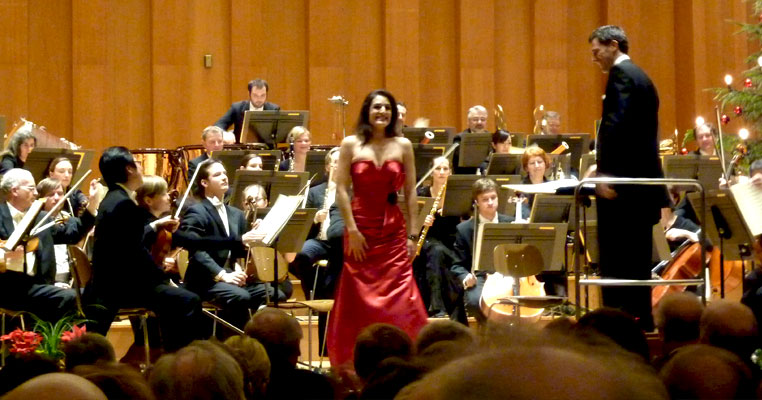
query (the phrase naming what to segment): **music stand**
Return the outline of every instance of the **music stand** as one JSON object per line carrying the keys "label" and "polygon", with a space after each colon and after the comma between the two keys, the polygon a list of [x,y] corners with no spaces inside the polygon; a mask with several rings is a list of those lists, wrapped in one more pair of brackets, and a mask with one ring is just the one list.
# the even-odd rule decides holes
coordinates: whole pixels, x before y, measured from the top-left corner
{"label": "music stand", "polygon": [[551,159],[551,165],[546,168],[545,176],[549,178],[554,177],[560,179],[555,176],[557,172],[559,164],[566,178],[570,177],[571,173],[571,156],[570,152],[565,154],[548,154]]}
{"label": "music stand", "polygon": [[73,169],[72,182],[76,182],[75,176],[81,177],[88,168],[83,169],[78,176],[77,174],[84,152],[76,153],[69,149],[57,148],[35,148],[27,157],[23,168],[31,172],[37,183],[48,176],[48,168],[51,161],[58,157],[66,157],[71,162]]}
{"label": "music stand", "polygon": [[429,144],[447,144],[452,143],[455,132],[455,128],[451,127],[430,127],[426,128],[420,127],[403,127],[402,130],[403,136],[409,139],[414,145],[422,143],[425,137],[425,132],[430,132],[434,134],[434,138],[428,141]]}
{"label": "music stand", "polygon": [[561,154],[566,154],[571,153],[571,165],[575,166],[580,165],[581,155],[589,152],[590,134],[584,133],[568,133],[570,134],[548,135],[540,135],[536,134],[530,135],[527,139],[527,146],[536,145],[549,153],[557,148],[562,142],[566,142],[570,146]]}
{"label": "music stand", "polygon": [[566,243],[567,223],[528,223],[524,224],[506,223],[486,223],[479,226],[477,232],[476,257],[473,264],[475,270],[485,271],[489,273],[494,272],[493,257],[494,248],[498,245],[508,243],[533,245],[539,249],[545,261],[544,271],[562,271],[564,267],[564,248]]}
{"label": "music stand", "polygon": [[523,154],[505,154],[491,153],[486,173],[487,176],[496,175],[520,175],[523,169],[521,159]]}
{"label": "music stand", "polygon": [[327,180],[325,158],[327,156],[328,152],[324,150],[309,150],[306,155],[305,167],[305,171],[309,172],[309,177],[315,176],[312,182],[312,187]]}
{"label": "music stand", "polygon": [[513,184],[519,184],[523,181],[521,175],[493,175],[487,177],[495,181],[498,186],[498,199],[499,201],[498,206],[504,203],[505,214],[514,216],[516,204],[508,200],[515,195],[515,191],[505,188],[504,185]]}
{"label": "music stand", "polygon": [[477,175],[451,175],[448,177],[445,201],[443,207],[443,216],[455,216],[462,217],[470,215],[472,208],[472,187],[475,181],[483,177]]}
{"label": "music stand", "polygon": [[[417,201],[418,212],[416,218],[416,223],[414,231],[416,232],[420,232],[423,226],[424,220],[425,218],[430,212],[434,202],[434,198],[430,197],[426,197],[418,196]],[[400,195],[398,198],[398,204],[402,213],[405,218],[407,225],[408,221],[407,204],[406,204],[404,195]]]}
{"label": "music stand", "polygon": [[526,147],[526,142],[529,135],[526,133],[517,133],[513,132],[515,133],[510,133],[512,146],[522,148]]}
{"label": "music stand", "polygon": [[413,144],[416,172],[416,181],[420,180],[426,172],[430,169],[433,159],[442,156],[447,149],[447,145],[437,144]]}
{"label": "music stand", "polygon": [[[315,214],[318,210],[314,208],[306,208],[302,209],[297,209],[277,237],[275,245],[276,250],[282,253],[295,253],[300,252],[312,226]],[[257,216],[265,217],[271,208],[260,209]]]}
{"label": "music stand", "polygon": [[492,133],[467,133],[461,135],[461,143],[458,150],[459,154],[459,158],[457,167],[477,167],[483,162],[493,148],[491,147]]}
{"label": "music stand", "polygon": [[219,151],[213,152],[212,157],[219,160],[224,166],[229,176],[233,174],[233,171],[238,170],[243,159],[247,155],[252,153],[258,155],[262,160],[262,170],[269,171],[277,170],[280,160],[280,152],[272,150],[223,150]]}
{"label": "music stand", "polygon": [[242,127],[241,137],[243,142],[248,143],[265,143],[271,148],[275,148],[277,143],[286,143],[288,135],[292,128],[296,126],[308,127],[309,111],[295,110],[290,111],[274,110],[266,111],[245,111]]}
{"label": "music stand", "polygon": [[537,194],[535,196],[529,219],[529,223],[567,223],[575,220],[574,199],[574,195],[559,195]]}
{"label": "music stand", "polygon": [[670,178],[696,179],[706,188],[717,188],[719,184],[719,178],[723,175],[721,163],[719,157],[713,156],[692,155],[669,155],[663,156],[663,166],[665,177]]}
{"label": "music stand", "polygon": [[579,178],[581,179],[590,167],[592,165],[596,165],[596,161],[595,154],[592,153],[582,154],[580,161]]}
{"label": "music stand", "polygon": [[290,195],[297,195],[305,185],[309,176],[309,172],[286,172],[266,170],[262,171],[236,170],[234,176],[233,191],[230,201],[231,204],[240,204],[242,198],[243,190],[247,187],[254,184],[262,185],[265,189],[271,202],[276,200],[279,194]]}

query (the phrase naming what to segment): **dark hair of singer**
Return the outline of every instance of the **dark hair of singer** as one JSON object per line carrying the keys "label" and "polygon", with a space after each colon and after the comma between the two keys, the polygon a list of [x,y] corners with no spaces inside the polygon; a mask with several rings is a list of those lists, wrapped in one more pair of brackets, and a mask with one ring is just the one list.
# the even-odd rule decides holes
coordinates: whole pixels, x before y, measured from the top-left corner
{"label": "dark hair of singer", "polygon": [[389,100],[392,114],[389,123],[385,129],[385,137],[389,138],[396,137],[396,122],[398,118],[398,113],[396,100],[391,93],[384,89],[376,89],[367,95],[363,102],[357,124],[356,129],[356,135],[362,140],[363,144],[367,144],[371,140],[373,128],[369,116],[371,103],[375,97],[380,95],[385,97]]}
{"label": "dark hair of singer", "polygon": [[126,167],[130,166],[136,166],[133,156],[127,148],[122,146],[116,146],[105,149],[99,160],[99,168],[103,178],[108,188],[112,189],[119,183],[126,183],[128,178]]}

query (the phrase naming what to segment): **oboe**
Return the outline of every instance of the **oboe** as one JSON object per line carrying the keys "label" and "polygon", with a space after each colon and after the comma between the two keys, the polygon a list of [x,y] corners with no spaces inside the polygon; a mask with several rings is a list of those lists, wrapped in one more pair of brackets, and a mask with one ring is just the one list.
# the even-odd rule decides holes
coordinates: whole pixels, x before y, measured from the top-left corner
{"label": "oboe", "polygon": [[[435,199],[431,209],[428,215],[433,216],[439,209],[439,205],[442,201],[446,190],[447,183],[445,183],[439,191]],[[424,226],[419,237],[416,247],[415,255],[413,259],[419,255],[422,247],[424,243],[427,233],[430,227],[428,226]]]}
{"label": "oboe", "polygon": [[[323,204],[322,211],[328,211],[330,207],[328,203],[329,197],[329,187],[332,180],[333,168],[329,168],[328,181],[327,179],[325,192],[323,200]],[[318,240],[327,240],[327,231],[329,219],[327,215],[320,225],[320,230],[318,234]]]}

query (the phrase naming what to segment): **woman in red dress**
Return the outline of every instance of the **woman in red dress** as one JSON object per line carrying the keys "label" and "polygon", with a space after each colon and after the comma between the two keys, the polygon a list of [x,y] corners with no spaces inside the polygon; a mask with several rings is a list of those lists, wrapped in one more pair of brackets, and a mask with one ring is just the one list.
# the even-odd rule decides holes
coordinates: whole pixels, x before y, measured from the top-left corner
{"label": "woman in red dress", "polygon": [[[413,340],[427,321],[427,314],[413,276],[411,258],[415,250],[417,232],[412,231],[415,221],[416,202],[414,157],[411,143],[407,138],[396,136],[395,125],[398,111],[393,96],[385,90],[375,90],[366,97],[361,109],[356,134],[342,140],[337,171],[337,189],[336,198],[345,222],[344,264],[336,294],[336,302],[330,317],[327,343],[332,366],[340,367],[353,360],[353,351],[356,339],[361,330],[371,324],[380,322],[393,324],[403,329]],[[404,189],[408,213],[408,228],[397,202],[397,190]],[[353,193],[352,203],[348,194],[351,185]]]}

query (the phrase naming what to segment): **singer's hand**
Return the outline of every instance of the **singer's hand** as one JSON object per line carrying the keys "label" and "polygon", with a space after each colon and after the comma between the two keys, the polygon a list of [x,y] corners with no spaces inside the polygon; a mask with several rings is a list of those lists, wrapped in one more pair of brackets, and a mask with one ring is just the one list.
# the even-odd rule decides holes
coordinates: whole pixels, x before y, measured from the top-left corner
{"label": "singer's hand", "polygon": [[368,246],[363,235],[359,232],[356,228],[355,230],[347,230],[348,242],[348,254],[350,255],[358,261],[363,261],[365,258],[365,252]]}
{"label": "singer's hand", "polygon": [[408,256],[411,260],[414,256],[416,251],[417,245],[417,243],[413,241],[414,240],[408,238],[406,244]]}

